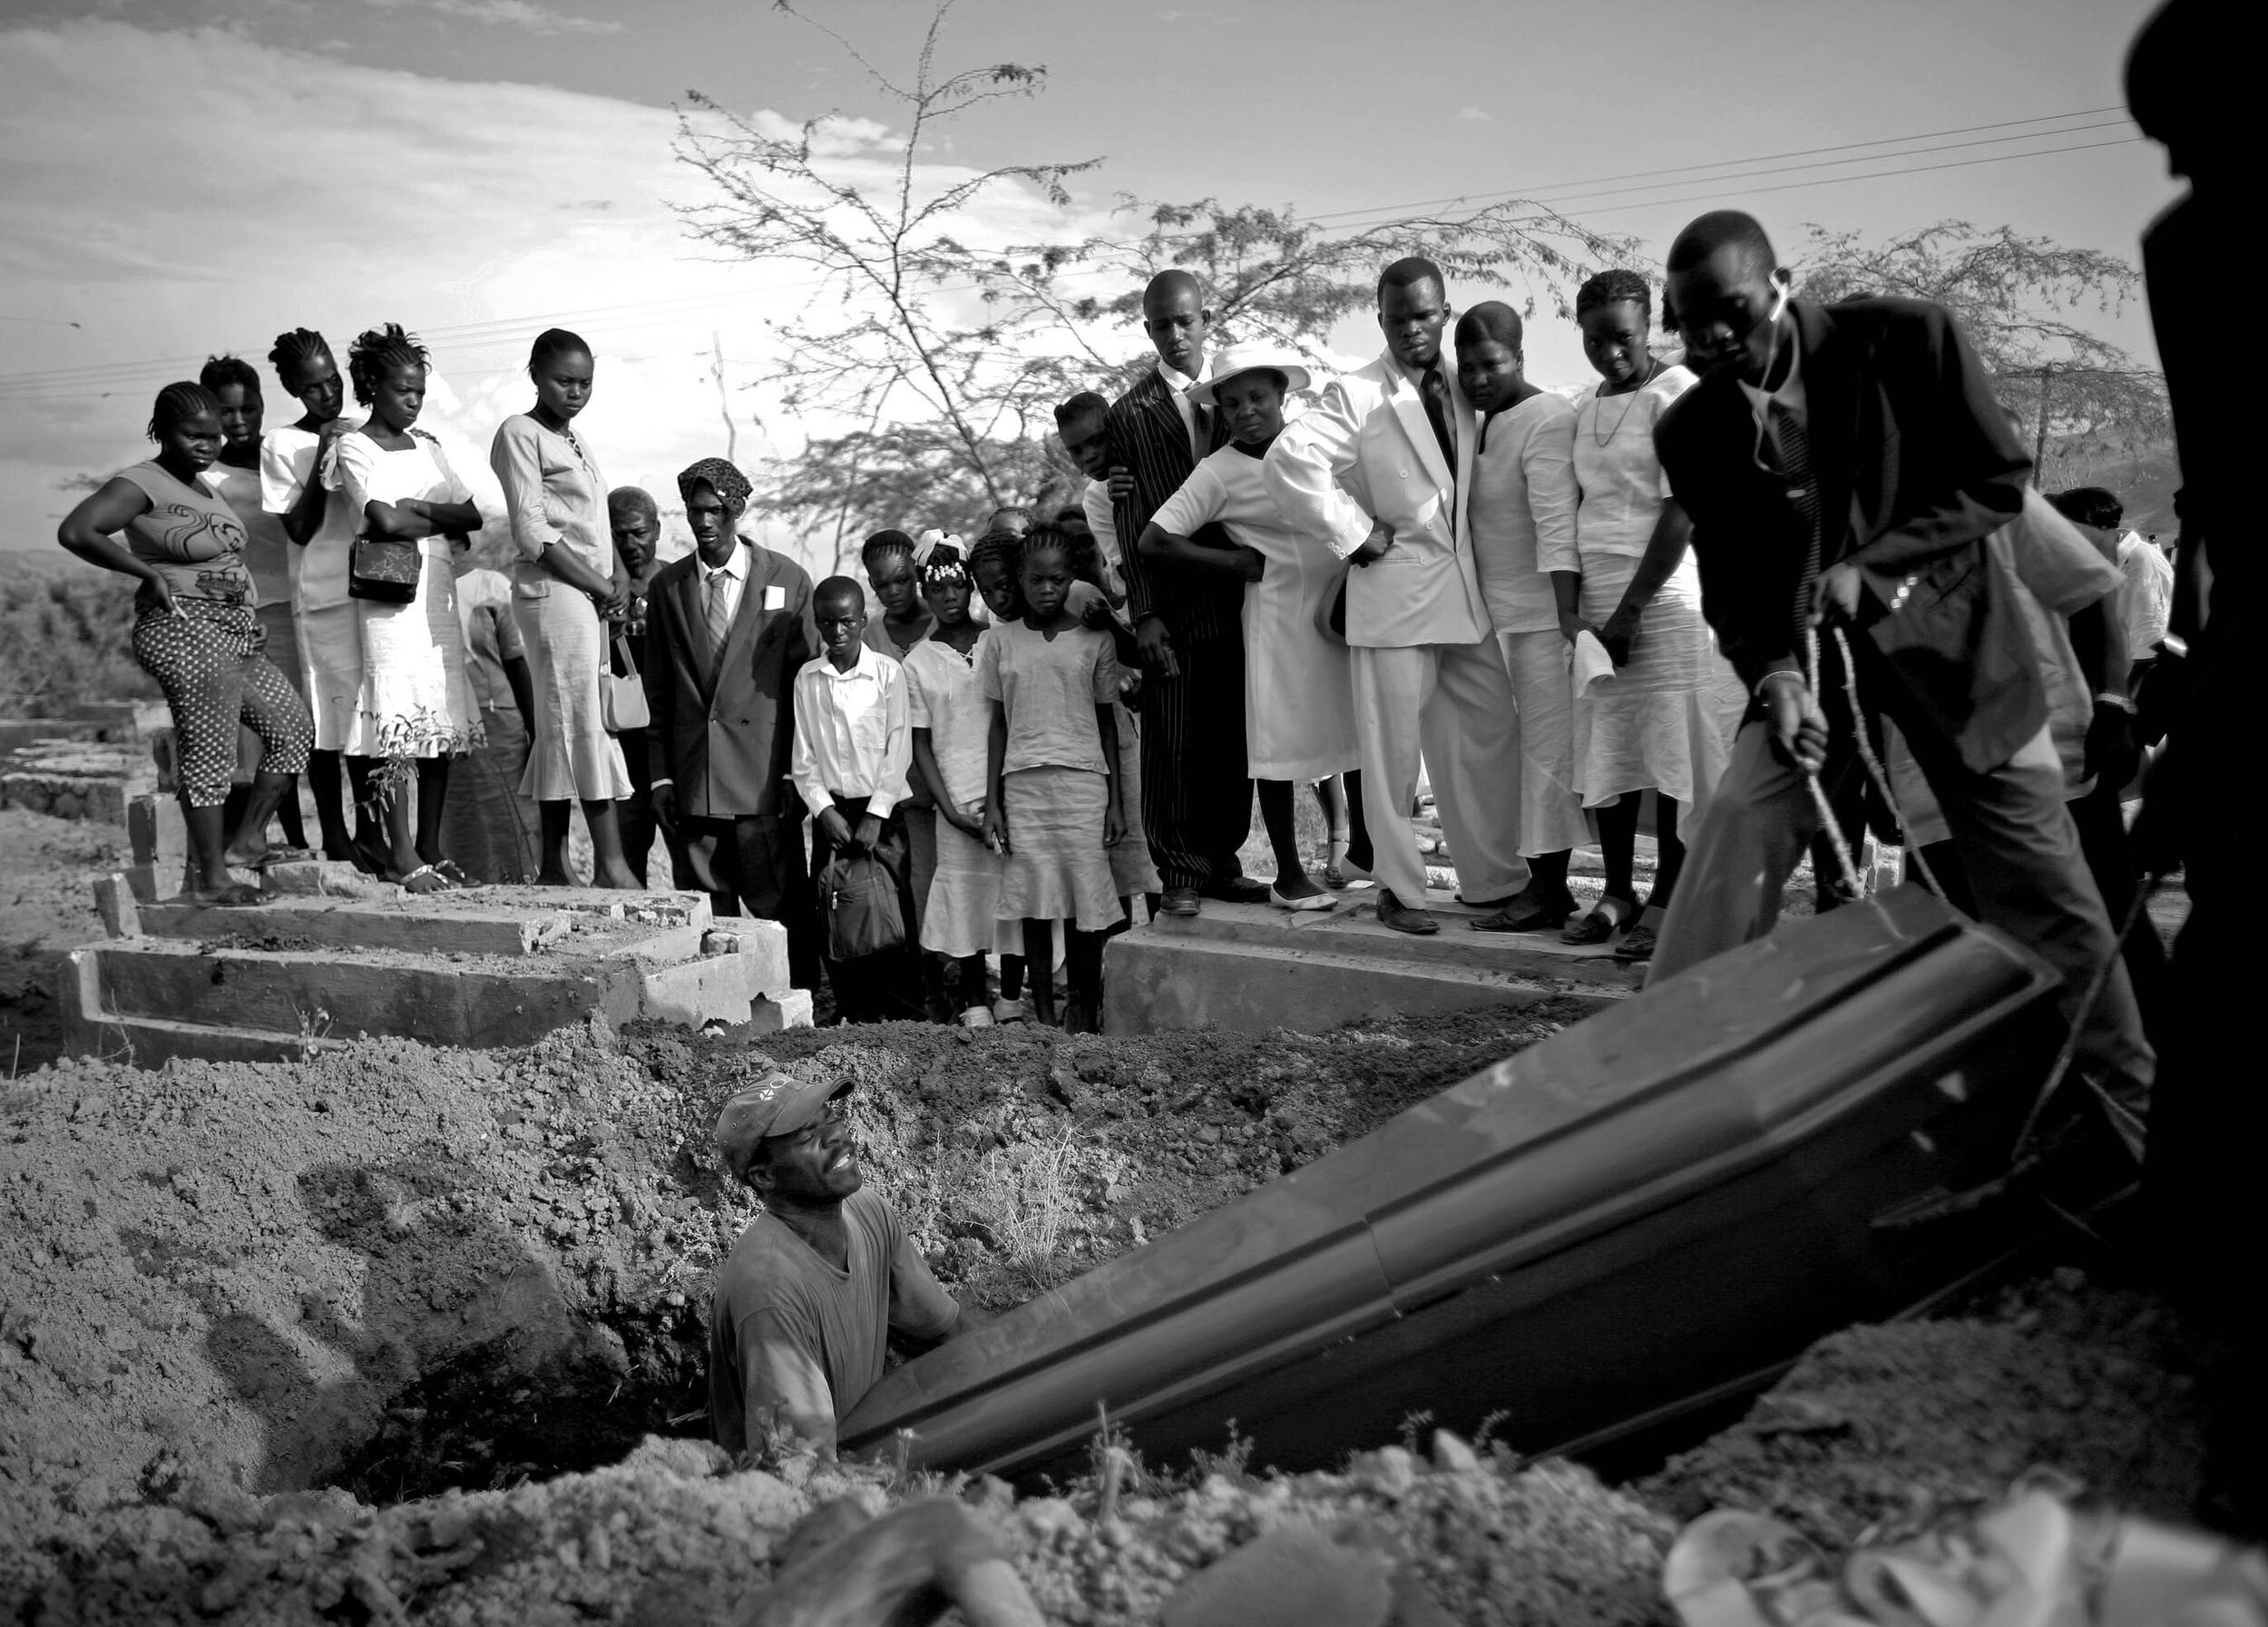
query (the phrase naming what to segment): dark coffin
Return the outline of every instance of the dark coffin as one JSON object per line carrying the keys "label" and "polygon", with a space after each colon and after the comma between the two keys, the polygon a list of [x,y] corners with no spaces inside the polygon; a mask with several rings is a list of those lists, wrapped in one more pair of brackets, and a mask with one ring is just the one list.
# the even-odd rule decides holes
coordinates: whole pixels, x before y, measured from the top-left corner
{"label": "dark coffin", "polygon": [[2057,1045],[2054,973],[2027,952],[1911,887],[1809,919],[1647,990],[1402,1113],[1374,1132],[1178,1231],[1111,1261],[885,1377],[843,1424],[845,1451],[874,1450],[910,1429],[914,1462],[1003,1474],[1072,1467],[1095,1428],[1099,1401],[1154,1462],[1224,1445],[1231,1419],[1262,1462],[1292,1468],[1333,1463],[1353,1444],[1389,1440],[1413,1412],[1464,1430],[1493,1416],[1497,1437],[1530,1454],[1598,1443],[1756,1383],[1825,1331],[1908,1305],[1977,1265],[1985,1240],[1962,1230],[1883,1224],[1932,1192],[1963,1190],[2000,1171]]}

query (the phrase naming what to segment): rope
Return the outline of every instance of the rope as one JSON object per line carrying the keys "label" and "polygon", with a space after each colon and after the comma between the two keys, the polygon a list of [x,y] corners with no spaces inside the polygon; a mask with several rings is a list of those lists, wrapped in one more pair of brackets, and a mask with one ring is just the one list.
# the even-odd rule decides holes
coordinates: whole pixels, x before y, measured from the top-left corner
{"label": "rope", "polygon": [[1914,842],[1891,787],[1888,774],[1874,750],[1859,708],[1855,674],[1856,664],[1843,628],[1838,623],[1833,631],[1843,664],[1843,686],[1852,718],[1857,750],[1872,782],[1886,808],[1897,820],[1906,843],[1904,850],[1930,890],[1941,897],[1945,896],[1921,850],[1921,844]]}
{"label": "rope", "polygon": [[[1862,888],[1849,845],[1814,770],[1805,770],[1805,781],[1823,831],[1827,835],[1842,872],[1843,885],[1847,898],[1855,899],[1862,896]],[[1805,681],[1813,695],[1818,694],[1819,644],[1816,626],[1805,626]],[[1854,720],[1857,715],[1854,694],[1853,701]]]}
{"label": "rope", "polygon": [[[2138,923],[2159,883],[2148,879],[2136,887],[2136,896],[2073,1016],[2048,1075],[2023,1122],[2011,1152],[2019,1161],[2028,1152],[2044,1112],[2069,1071],[2086,1024],[2101,997],[2114,969],[2122,962],[2123,946]],[[1884,769],[1871,744],[1859,704],[1853,652],[1841,625],[1832,629],[1843,665],[1843,687],[1858,751],[1877,792],[1902,828],[1906,825]],[[2145,1128],[2131,1110],[2110,1095],[2102,1083],[2082,1073],[2081,1078],[2097,1097],[2115,1130],[2139,1161]],[[1815,774],[1806,774],[1807,785],[1853,896],[1857,890],[1857,878],[1848,846]],[[1816,696],[1819,649],[1816,627],[1805,628],[1806,678]],[[1918,845],[1909,841],[1906,852],[1932,892],[1944,896]]]}
{"label": "rope", "polygon": [[[2154,879],[2139,885],[2108,954],[2097,969],[2045,1083],[2023,1122],[2013,1147],[2019,1156],[2028,1147],[2048,1103],[2060,1087],[2073,1062],[2085,1023],[2101,995],[2115,967],[2121,963],[2124,944],[2142,916],[2159,883]],[[2131,1148],[2139,1149],[2143,1128],[2131,1111],[2110,1096],[2099,1083],[2081,1074],[2107,1111],[2114,1127]]]}

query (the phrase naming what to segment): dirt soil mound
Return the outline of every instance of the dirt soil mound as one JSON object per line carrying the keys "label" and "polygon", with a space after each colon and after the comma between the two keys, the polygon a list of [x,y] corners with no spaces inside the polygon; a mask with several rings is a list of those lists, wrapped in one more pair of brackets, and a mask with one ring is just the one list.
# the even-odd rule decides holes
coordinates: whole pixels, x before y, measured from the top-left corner
{"label": "dirt soil mound", "polygon": [[172,1063],[154,1073],[66,1060],[0,1091],[0,1599],[29,1582],[45,1551],[92,1516],[200,1484],[259,1495],[333,1485],[379,1504],[612,1464],[649,1433],[703,1433],[707,1278],[752,1212],[715,1171],[707,1143],[717,1105],[742,1083],[777,1066],[861,1084],[852,1112],[873,1180],[892,1195],[944,1281],[978,1306],[999,1309],[1301,1164],[1579,1014],[1534,1009],[1318,1036],[1198,1034],[1136,1040],[908,1025],[748,1036],[578,1028],[523,1050],[475,1053],[369,1041],[297,1064]]}

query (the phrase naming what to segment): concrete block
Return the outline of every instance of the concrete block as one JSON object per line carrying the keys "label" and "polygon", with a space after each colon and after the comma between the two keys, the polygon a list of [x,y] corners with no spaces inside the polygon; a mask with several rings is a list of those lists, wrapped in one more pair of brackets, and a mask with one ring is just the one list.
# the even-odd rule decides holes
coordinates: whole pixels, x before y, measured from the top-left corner
{"label": "concrete block", "polygon": [[710,929],[704,938],[703,954],[736,953],[747,958],[753,970],[750,975],[755,993],[775,996],[793,988],[789,974],[787,928],[780,923],[749,917],[729,917]]}
{"label": "concrete block", "polygon": [[96,909],[109,937],[137,937],[141,933],[138,902],[128,877],[122,872],[99,878],[93,885]]}
{"label": "concrete block", "polygon": [[627,968],[605,975],[604,1010],[611,1020],[620,1023],[639,1018],[673,1023],[697,1028],[715,1020],[736,1025],[748,1020],[752,1003],[768,993],[755,981],[767,970],[760,955],[734,954],[695,958],[655,970]]}
{"label": "concrete block", "polygon": [[1621,966],[1602,951],[1572,951],[1528,935],[1507,936],[1472,933],[1467,924],[1479,914],[1436,896],[1427,901],[1443,923],[1437,936],[1414,938],[1383,926],[1371,903],[1307,915],[1209,903],[1196,919],[1165,917],[1110,940],[1105,961],[1106,1032],[1121,1034],[1187,1029],[1211,1024],[1242,1032],[1324,1032],[1353,1021],[1449,1013],[1570,997],[1598,1007],[1642,987],[1643,969]]}
{"label": "concrete block", "polygon": [[99,982],[94,1007],[108,1016],[168,1018],[225,1027],[298,1034],[305,1029],[347,1039],[363,1034],[403,1035],[439,1045],[487,1046],[530,1044],[554,1029],[579,1021],[601,1000],[601,980],[581,967],[514,969],[501,958],[480,967],[438,960],[421,965],[382,954],[219,947],[201,950],[189,944],[147,936],[119,940],[77,952],[93,959]]}
{"label": "concrete block", "polygon": [[774,1033],[791,1028],[810,1027],[814,1022],[812,996],[809,991],[790,988],[777,999],[760,998],[751,1002],[749,1023],[758,1033]]}
{"label": "concrete block", "polygon": [[429,955],[527,956],[542,953],[566,934],[571,919],[565,913],[484,909],[472,903],[473,892],[411,897],[389,886],[386,898],[337,899],[315,896],[284,897],[253,908],[206,908],[184,903],[158,904],[142,909],[143,930],[154,936],[203,943],[285,938],[347,950],[387,949]]}

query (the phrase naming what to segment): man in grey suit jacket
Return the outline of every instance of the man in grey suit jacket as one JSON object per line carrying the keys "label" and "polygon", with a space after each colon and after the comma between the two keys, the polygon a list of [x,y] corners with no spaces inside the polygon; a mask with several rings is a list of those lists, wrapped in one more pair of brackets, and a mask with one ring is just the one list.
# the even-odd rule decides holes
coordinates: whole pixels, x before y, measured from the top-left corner
{"label": "man in grey suit jacket", "polygon": [[1345,637],[1353,656],[1356,733],[1382,923],[1420,936],[1439,930],[1426,902],[1425,871],[1408,822],[1422,750],[1466,903],[1498,908],[1521,890],[1530,874],[1518,850],[1521,767],[1516,700],[1475,572],[1461,468],[1471,465],[1475,417],[1440,342],[1451,313],[1441,270],[1432,261],[1413,256],[1387,266],[1377,287],[1378,318],[1388,348],[1375,361],[1328,385],[1317,407],[1289,424],[1266,453],[1264,478],[1280,513],[1322,547],[1364,534],[1340,522],[1349,505],[1376,524],[1371,535],[1346,554]]}
{"label": "man in grey suit jacket", "polygon": [[652,771],[650,796],[654,819],[682,845],[693,885],[710,893],[716,913],[777,920],[788,928],[791,981],[801,989],[816,986],[819,970],[817,920],[804,850],[801,800],[786,785],[793,730],[792,683],[817,647],[809,577],[796,563],[739,537],[736,528],[750,487],[744,475],[725,460],[709,458],[678,476],[697,552],[665,567],[652,581],[648,601],[645,681],[651,718],[647,732]]}

